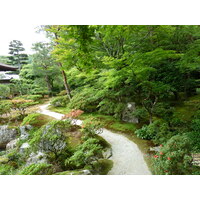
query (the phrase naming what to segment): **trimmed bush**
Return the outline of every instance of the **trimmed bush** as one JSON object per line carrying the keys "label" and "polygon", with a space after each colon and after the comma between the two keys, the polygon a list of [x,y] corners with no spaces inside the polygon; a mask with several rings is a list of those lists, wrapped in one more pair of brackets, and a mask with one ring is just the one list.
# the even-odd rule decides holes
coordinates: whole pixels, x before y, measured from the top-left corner
{"label": "trimmed bush", "polygon": [[21,124],[22,126],[27,125],[31,125],[35,127],[40,127],[49,122],[53,120],[54,119],[50,117],[39,113],[34,113],[30,114],[26,117],[24,118],[22,123]]}
{"label": "trimmed bush", "polygon": [[56,97],[51,100],[50,104],[55,107],[65,107],[69,102],[69,98],[66,96],[58,96],[60,97]]}

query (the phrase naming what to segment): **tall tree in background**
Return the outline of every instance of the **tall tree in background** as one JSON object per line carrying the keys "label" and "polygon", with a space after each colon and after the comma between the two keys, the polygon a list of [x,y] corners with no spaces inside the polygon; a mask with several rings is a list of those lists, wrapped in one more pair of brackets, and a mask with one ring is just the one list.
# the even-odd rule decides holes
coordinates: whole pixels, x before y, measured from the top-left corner
{"label": "tall tree in background", "polygon": [[8,57],[9,59],[9,64],[16,66],[18,66],[20,71],[22,65],[29,63],[28,62],[28,55],[22,52],[26,51],[25,50],[22,43],[21,42],[17,40],[14,40],[10,42],[9,49],[9,54],[12,55]]}
{"label": "tall tree in background", "polygon": [[8,64],[9,60],[7,56],[0,56],[0,63],[7,64]]}
{"label": "tall tree in background", "polygon": [[56,65],[53,59],[50,54],[51,50],[52,52],[52,46],[50,45],[51,44],[39,42],[41,43],[37,43],[33,44],[33,48],[32,48],[35,52],[36,53],[32,55],[32,59],[33,71],[36,76],[37,74],[37,77],[41,77],[41,78],[45,79],[46,84],[48,89],[49,94],[52,95],[53,81],[56,78],[54,77],[58,77],[59,70],[56,69]]}

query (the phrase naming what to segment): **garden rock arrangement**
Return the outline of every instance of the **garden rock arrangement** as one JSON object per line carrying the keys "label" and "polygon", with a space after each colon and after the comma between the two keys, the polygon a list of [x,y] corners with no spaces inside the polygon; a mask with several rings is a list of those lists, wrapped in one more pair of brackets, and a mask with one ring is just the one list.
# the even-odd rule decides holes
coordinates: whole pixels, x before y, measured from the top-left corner
{"label": "garden rock arrangement", "polygon": [[127,104],[127,105],[123,113],[122,120],[126,122],[134,123],[138,123],[139,122],[138,118],[134,117],[134,115],[133,115],[136,110],[135,102],[130,102],[128,103]]}
{"label": "garden rock arrangement", "polygon": [[5,149],[7,144],[11,141],[16,138],[18,134],[18,130],[16,128],[10,127],[7,125],[2,125],[4,126],[0,126],[0,147],[1,149]]}
{"label": "garden rock arrangement", "polygon": [[[60,120],[55,120],[49,119],[49,121],[37,126],[32,125],[40,119],[46,117],[39,114],[26,118],[21,124],[21,126],[15,128],[6,126],[0,126],[0,139],[3,150],[6,150],[0,152],[0,175],[15,175],[13,174],[22,175],[49,175],[53,174],[74,175],[78,174],[85,175],[107,173],[107,169],[111,164],[104,160],[103,152],[108,149],[107,143],[98,138],[93,130],[94,127],[90,127],[90,124],[83,128],[83,127],[71,124],[71,122],[67,120],[64,121]],[[99,161],[103,159],[103,162]]]}

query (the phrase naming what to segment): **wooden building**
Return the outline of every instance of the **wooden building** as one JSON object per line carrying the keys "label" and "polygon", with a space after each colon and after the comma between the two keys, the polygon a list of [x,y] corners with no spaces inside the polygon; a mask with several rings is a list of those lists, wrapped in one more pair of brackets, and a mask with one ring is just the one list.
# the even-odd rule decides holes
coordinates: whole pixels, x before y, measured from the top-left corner
{"label": "wooden building", "polygon": [[18,68],[8,65],[1,63],[0,64],[0,71],[17,71]]}
{"label": "wooden building", "polygon": [[[17,68],[6,64],[0,63],[0,72],[3,71],[1,72],[12,71],[16,71],[19,69]],[[1,79],[0,77],[0,84],[9,84],[11,79],[13,78],[5,78]]]}

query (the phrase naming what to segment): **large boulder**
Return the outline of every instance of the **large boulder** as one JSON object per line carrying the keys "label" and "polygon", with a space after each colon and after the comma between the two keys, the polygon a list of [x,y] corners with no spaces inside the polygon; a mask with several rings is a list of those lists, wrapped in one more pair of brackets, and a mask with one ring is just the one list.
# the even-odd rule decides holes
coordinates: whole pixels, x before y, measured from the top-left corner
{"label": "large boulder", "polygon": [[18,129],[16,128],[10,127],[7,125],[2,125],[4,126],[0,126],[0,149],[5,149],[7,144],[11,141],[15,139],[16,139],[16,138],[18,134]]}
{"label": "large boulder", "polygon": [[137,117],[133,117],[135,116],[133,115],[136,110],[135,102],[129,102],[124,110],[122,117],[122,120],[126,122],[135,123],[139,123],[139,121]]}

